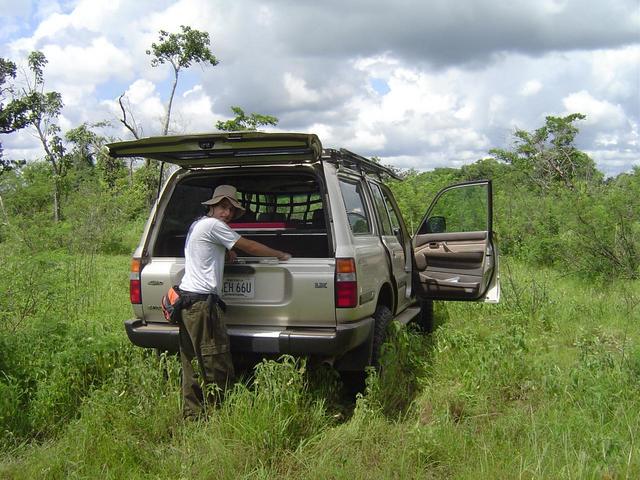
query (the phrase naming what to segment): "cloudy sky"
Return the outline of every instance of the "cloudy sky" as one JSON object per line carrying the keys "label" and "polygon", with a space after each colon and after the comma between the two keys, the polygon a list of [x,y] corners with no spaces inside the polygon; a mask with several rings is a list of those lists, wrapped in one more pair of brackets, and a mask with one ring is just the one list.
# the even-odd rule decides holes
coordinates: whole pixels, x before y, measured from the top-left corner
{"label": "cloudy sky", "polygon": [[[145,135],[159,134],[172,73],[169,66],[151,67],[146,51],[162,29],[178,33],[181,24],[209,32],[212,50],[221,63],[215,67],[193,66],[182,74],[174,103],[172,131],[177,133],[213,131],[216,121],[231,118],[230,106],[239,105],[246,111],[275,115],[280,120],[277,130],[317,133],[326,147],[345,147],[364,155],[376,155],[396,167],[426,170],[440,166],[458,166],[485,157],[492,147],[510,147],[514,128],[534,129],[544,124],[545,116],[583,112],[588,118],[579,124],[578,146],[589,153],[603,172],[614,175],[640,164],[640,2],[636,0],[329,0],[322,1],[286,0],[253,1],[249,0],[40,0],[0,0],[0,55],[23,66],[30,50],[42,50],[49,62],[45,70],[46,88],[62,93],[65,107],[59,123],[63,130],[88,122],[112,120],[113,128],[103,133],[122,139],[131,138],[119,124],[118,96],[124,91]],[[2,137],[6,158],[33,158],[43,155],[32,133],[23,132]]]}

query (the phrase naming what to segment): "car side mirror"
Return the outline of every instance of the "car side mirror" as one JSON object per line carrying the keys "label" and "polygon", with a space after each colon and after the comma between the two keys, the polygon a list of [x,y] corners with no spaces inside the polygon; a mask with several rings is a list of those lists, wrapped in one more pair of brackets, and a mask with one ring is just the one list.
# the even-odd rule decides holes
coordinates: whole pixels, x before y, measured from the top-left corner
{"label": "car side mirror", "polygon": [[432,216],[427,221],[427,226],[429,233],[442,233],[446,232],[446,220],[444,216]]}
{"label": "car side mirror", "polygon": [[444,216],[432,216],[427,219],[423,224],[420,229],[419,234],[442,233],[446,232],[446,220]]}

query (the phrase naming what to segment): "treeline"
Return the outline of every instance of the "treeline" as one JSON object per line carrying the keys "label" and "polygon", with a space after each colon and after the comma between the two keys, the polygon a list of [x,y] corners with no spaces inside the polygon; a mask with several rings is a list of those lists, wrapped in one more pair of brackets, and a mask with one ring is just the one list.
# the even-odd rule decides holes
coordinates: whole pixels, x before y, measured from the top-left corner
{"label": "treeline", "polygon": [[[564,117],[547,117],[545,124],[533,131],[516,130],[512,148],[491,150],[486,158],[460,168],[439,168],[429,172],[403,171],[404,181],[391,183],[410,229],[416,230],[429,201],[442,186],[460,181],[488,178],[494,181],[494,227],[501,252],[536,265],[555,266],[574,273],[632,278],[640,277],[640,168],[606,179],[588,155],[574,146],[579,122],[586,116],[575,113]],[[64,105],[60,94],[46,89],[44,71],[48,61],[40,51],[29,54],[23,80],[18,82],[16,64],[0,57],[0,134],[9,134],[26,128],[34,132],[42,145],[43,161],[27,162],[3,157],[0,142],[0,243],[16,240],[15,244],[36,250],[59,249],[108,253],[128,253],[134,248],[144,221],[158,191],[160,168],[154,160],[138,164],[109,157],[104,144],[116,140],[100,134],[109,123],[83,124],[62,134],[57,121]],[[216,66],[219,60],[211,51],[209,34],[183,25],[177,34],[160,30],[158,39],[146,52],[150,57],[152,67],[171,66],[173,77],[160,133],[168,135],[175,91],[180,73],[194,64]],[[217,131],[252,130],[279,123],[276,117],[254,113],[247,114],[240,107],[230,106],[235,118],[215,124]],[[118,99],[122,114],[119,121],[133,137],[140,138],[145,129],[137,123],[124,92]]]}
{"label": "treeline", "polygon": [[[577,121],[584,119],[584,115],[574,114],[566,117],[549,117],[544,126],[532,132],[515,131],[513,148],[506,150],[492,150],[489,157],[459,168],[440,168],[427,172],[410,171],[402,173],[404,181],[391,183],[410,230],[415,231],[430,201],[441,187],[457,182],[485,178],[492,179],[494,188],[494,227],[500,251],[534,265],[552,266],[580,275],[637,278],[640,274],[640,167],[608,179],[598,171],[592,159],[573,145],[578,132]],[[46,160],[15,165],[0,175],[0,202],[2,221],[0,228],[0,242],[17,240],[27,248],[39,250],[62,249],[71,251],[128,254],[135,246],[158,188],[160,169],[156,161],[138,165],[108,157],[104,145],[107,140],[94,132],[91,126],[83,125],[66,133],[65,177],[54,177]],[[57,222],[52,197],[56,189],[60,194]]]}
{"label": "treeline", "polygon": [[[0,178],[0,199],[2,211],[2,222],[0,226],[0,242],[14,244],[19,243],[25,248],[36,251],[63,249],[70,252],[119,254],[130,253],[141,232],[141,228],[149,210],[149,203],[155,196],[159,168],[153,164],[134,168],[121,161],[112,159],[101,150],[86,149],[84,145],[79,147],[68,167],[68,173],[62,178],[54,179],[47,161],[33,161],[4,172]],[[54,211],[53,196],[56,189],[59,193],[58,220]]]}
{"label": "treeline", "polygon": [[638,278],[640,274],[640,168],[606,179],[588,155],[575,147],[574,142],[578,129],[576,122],[586,117],[580,114],[573,114],[565,117],[548,117],[544,126],[532,132],[521,130],[515,131],[513,147],[509,150],[495,149],[489,152],[491,156],[460,168],[440,168],[424,173],[413,171],[404,173],[404,181],[392,185],[410,229],[416,230],[429,202],[440,188],[452,183],[478,179],[493,179],[494,199],[494,228],[501,253],[521,259],[532,265],[551,266],[579,275],[625,278]]}

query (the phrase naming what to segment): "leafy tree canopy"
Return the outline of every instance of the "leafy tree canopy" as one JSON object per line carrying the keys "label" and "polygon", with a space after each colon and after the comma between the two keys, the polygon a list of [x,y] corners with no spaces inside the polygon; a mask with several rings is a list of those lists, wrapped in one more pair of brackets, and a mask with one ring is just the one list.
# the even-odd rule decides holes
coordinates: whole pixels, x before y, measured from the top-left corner
{"label": "leafy tree canopy", "polygon": [[180,69],[190,67],[193,62],[200,63],[207,63],[213,66],[217,65],[218,61],[209,48],[210,42],[210,38],[208,33],[197,30],[187,26],[181,25],[182,33],[170,33],[164,30],[159,30],[159,43],[152,43],[151,49],[146,51],[147,54],[152,56],[151,65],[154,67],[167,62],[172,65],[177,74]]}
{"label": "leafy tree canopy", "polygon": [[[26,126],[27,122],[28,105],[25,99],[15,96],[14,86],[12,82],[16,75],[16,65],[12,62],[6,59],[0,58],[0,134],[5,134],[12,133]],[[17,163],[5,160],[4,161],[2,153],[2,145],[0,142],[0,175],[4,172],[14,167]]]}
{"label": "leafy tree canopy", "polygon": [[[209,34],[187,26],[181,25],[182,33],[170,33],[164,30],[160,30],[158,42],[151,45],[151,49],[145,52],[152,57],[151,62],[152,67],[167,63],[172,65],[174,73],[174,79],[167,104],[163,130],[163,135],[168,135],[172,105],[181,68],[189,68],[193,62],[213,65],[218,65],[218,61],[209,48],[210,42]],[[134,134],[138,138],[135,129],[126,123],[126,113],[122,104],[124,118],[123,122]]]}
{"label": "leafy tree canopy", "polygon": [[533,185],[543,190],[548,190],[554,185],[561,185],[572,190],[576,189],[577,181],[602,181],[602,175],[597,169],[593,160],[585,153],[577,149],[574,144],[578,129],[574,124],[577,120],[584,120],[586,116],[580,113],[575,113],[562,117],[547,116],[545,125],[532,132],[519,129],[514,133],[515,139],[512,150],[498,149],[493,149],[489,152],[497,159],[513,165]]}
{"label": "leafy tree canopy", "polygon": [[267,125],[276,126],[279,119],[273,116],[254,113],[246,115],[243,109],[237,106],[232,106],[230,110],[235,114],[235,118],[227,121],[219,121],[215,124],[217,129],[223,131],[254,131],[258,129],[258,127]]}

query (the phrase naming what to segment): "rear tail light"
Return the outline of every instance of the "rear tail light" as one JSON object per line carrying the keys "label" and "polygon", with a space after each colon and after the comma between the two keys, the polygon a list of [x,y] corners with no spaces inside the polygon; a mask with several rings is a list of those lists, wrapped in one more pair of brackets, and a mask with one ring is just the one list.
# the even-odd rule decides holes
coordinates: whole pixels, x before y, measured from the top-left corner
{"label": "rear tail light", "polygon": [[336,261],[335,288],[336,296],[336,307],[341,308],[352,308],[357,306],[358,294],[357,282],[356,275],[355,262],[353,258],[338,258]]}
{"label": "rear tail light", "polygon": [[130,279],[130,300],[132,304],[142,304],[141,279],[141,272],[143,265],[141,258],[134,257],[131,262]]}

